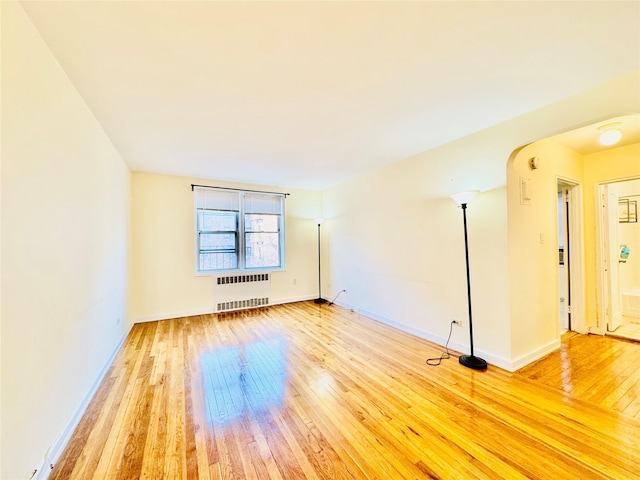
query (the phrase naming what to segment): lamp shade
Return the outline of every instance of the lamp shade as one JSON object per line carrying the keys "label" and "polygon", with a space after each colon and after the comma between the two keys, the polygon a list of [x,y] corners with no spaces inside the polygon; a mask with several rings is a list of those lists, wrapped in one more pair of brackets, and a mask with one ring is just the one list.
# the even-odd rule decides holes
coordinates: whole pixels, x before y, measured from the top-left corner
{"label": "lamp shade", "polygon": [[469,204],[473,198],[480,193],[478,190],[474,190],[470,191],[466,191],[460,192],[450,195],[450,196],[458,205]]}
{"label": "lamp shade", "polygon": [[320,218],[316,218],[315,221],[317,225],[321,225],[323,223],[324,219],[325,218],[318,217]]}

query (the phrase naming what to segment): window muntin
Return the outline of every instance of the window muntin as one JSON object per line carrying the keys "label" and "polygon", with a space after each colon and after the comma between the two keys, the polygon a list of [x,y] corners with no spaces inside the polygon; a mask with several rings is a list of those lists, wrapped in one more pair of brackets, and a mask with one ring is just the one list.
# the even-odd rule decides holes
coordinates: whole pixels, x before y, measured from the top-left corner
{"label": "window muntin", "polygon": [[212,273],[228,270],[283,269],[284,233],[284,208],[283,195],[199,187],[194,189],[196,201],[197,273]]}

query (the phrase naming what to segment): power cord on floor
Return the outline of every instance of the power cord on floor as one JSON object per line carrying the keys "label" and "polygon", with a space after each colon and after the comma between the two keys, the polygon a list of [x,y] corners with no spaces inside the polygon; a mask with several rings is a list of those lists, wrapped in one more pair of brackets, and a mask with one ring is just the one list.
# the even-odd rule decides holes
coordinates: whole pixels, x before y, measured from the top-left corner
{"label": "power cord on floor", "polygon": [[345,289],[344,289],[339,292],[338,293],[331,302],[329,302],[328,306],[330,306],[334,304],[336,299],[337,299],[340,294],[344,292],[345,294],[347,290]]}
{"label": "power cord on floor", "polygon": [[447,359],[453,357],[457,358],[461,355],[456,355],[449,352],[448,347],[449,342],[451,337],[453,326],[455,321],[453,319],[450,324],[450,329],[445,346],[445,350],[440,357],[430,358],[426,360],[426,364],[430,366],[438,366],[441,364],[442,360]]}

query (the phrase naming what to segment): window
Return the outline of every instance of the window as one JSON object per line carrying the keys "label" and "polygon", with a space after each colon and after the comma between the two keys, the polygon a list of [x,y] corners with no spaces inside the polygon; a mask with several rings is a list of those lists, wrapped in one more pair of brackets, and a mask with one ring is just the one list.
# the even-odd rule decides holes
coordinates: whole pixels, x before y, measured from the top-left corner
{"label": "window", "polygon": [[217,188],[194,187],[196,212],[197,273],[211,273],[228,270],[283,269],[284,233],[284,194],[261,193]]}

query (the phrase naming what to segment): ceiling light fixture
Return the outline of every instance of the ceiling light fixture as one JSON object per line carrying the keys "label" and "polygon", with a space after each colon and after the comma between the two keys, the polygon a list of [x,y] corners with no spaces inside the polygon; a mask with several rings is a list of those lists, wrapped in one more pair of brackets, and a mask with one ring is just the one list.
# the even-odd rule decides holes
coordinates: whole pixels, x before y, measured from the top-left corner
{"label": "ceiling light fixture", "polygon": [[601,145],[608,146],[614,145],[620,141],[622,134],[619,129],[620,123],[610,123],[602,126],[598,128],[599,133],[598,136],[598,140]]}

